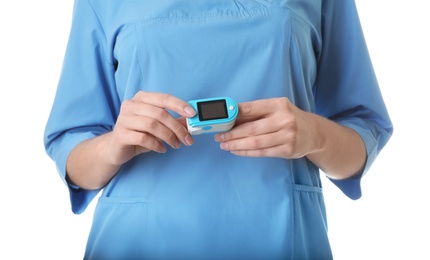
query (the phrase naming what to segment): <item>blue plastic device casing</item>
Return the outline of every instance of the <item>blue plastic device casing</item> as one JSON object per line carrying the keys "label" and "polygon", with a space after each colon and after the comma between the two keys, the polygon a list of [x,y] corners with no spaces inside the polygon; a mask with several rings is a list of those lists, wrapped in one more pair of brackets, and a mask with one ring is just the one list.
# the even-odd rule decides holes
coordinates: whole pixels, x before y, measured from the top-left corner
{"label": "blue plastic device casing", "polygon": [[[232,99],[227,97],[218,97],[214,98],[209,98],[189,101],[188,103],[194,108],[197,113],[193,118],[187,118],[187,126],[189,133],[193,135],[197,135],[206,133],[210,133],[223,132],[230,130],[234,125],[238,114],[238,106],[236,102]],[[207,120],[200,120],[201,112],[203,111],[199,111],[199,103],[205,104],[225,100],[225,108],[229,117],[224,118]]]}

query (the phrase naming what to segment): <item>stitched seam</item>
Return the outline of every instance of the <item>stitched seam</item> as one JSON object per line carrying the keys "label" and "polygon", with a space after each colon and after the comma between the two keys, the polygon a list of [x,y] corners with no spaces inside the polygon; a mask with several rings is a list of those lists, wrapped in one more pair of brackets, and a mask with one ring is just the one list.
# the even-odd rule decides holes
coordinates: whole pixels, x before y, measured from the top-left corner
{"label": "stitched seam", "polygon": [[[99,14],[97,13],[91,0],[87,0],[87,1],[91,8],[94,13],[94,14],[97,19],[99,25],[101,29],[105,42],[104,41],[103,51],[105,52],[108,45],[107,38],[107,34],[102,22],[101,21]],[[109,57],[105,62],[109,65],[114,66],[113,61],[113,57]]]}
{"label": "stitched seam", "polygon": [[136,23],[144,26],[154,24],[161,24],[179,22],[178,21],[199,23],[200,22],[218,18],[234,19],[238,19],[251,20],[255,16],[265,16],[269,15],[274,12],[286,12],[290,9],[286,8],[280,8],[278,7],[274,8],[262,8],[247,10],[242,12],[226,11],[221,12],[217,13],[210,13],[197,16],[170,16],[154,18],[149,18]]}

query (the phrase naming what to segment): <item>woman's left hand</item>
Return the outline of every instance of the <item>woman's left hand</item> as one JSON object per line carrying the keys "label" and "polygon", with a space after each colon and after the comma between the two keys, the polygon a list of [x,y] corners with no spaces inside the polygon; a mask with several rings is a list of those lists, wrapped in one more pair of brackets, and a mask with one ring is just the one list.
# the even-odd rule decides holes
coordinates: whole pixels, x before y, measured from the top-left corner
{"label": "woman's left hand", "polygon": [[221,149],[228,151],[240,156],[261,157],[300,158],[312,152],[318,147],[316,130],[314,127],[310,113],[301,110],[294,105],[286,98],[273,98],[243,103],[239,104],[239,114],[234,128],[228,132],[222,133],[215,135],[215,140],[220,143]]}

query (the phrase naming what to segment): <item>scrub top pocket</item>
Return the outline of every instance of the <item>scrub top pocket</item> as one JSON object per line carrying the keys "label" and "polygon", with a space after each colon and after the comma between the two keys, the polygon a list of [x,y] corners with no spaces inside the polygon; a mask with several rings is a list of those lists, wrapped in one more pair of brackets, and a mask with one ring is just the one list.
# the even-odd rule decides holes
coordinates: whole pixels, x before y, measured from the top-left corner
{"label": "scrub top pocket", "polygon": [[[293,222],[294,229],[292,242],[294,243],[294,259],[333,259],[327,234],[326,212],[322,189],[318,187],[294,184],[293,188],[294,218]],[[314,221],[317,219],[325,220],[323,221]],[[315,217],[320,215],[320,218]]]}
{"label": "scrub top pocket", "polygon": [[[145,255],[146,250],[147,228],[147,209],[148,205],[145,199],[133,198],[122,198],[100,197],[93,217],[99,221],[93,223],[88,240],[86,253],[84,259],[133,259],[140,258]],[[137,247],[136,243],[141,243]]]}

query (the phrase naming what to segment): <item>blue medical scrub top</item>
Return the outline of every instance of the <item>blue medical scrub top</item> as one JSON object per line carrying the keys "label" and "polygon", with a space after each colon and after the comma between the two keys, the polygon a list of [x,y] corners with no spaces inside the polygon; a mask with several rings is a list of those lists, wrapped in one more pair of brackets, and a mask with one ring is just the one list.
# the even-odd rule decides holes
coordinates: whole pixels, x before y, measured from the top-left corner
{"label": "blue medical scrub top", "polygon": [[[333,181],[349,198],[357,199],[361,196],[360,180],[391,135],[392,125],[381,95],[362,32],[354,0],[158,0],[154,1],[110,0],[75,0],[72,26],[60,80],[44,137],[46,151],[55,162],[62,178],[66,182],[66,160],[70,152],[79,142],[111,131],[119,113],[121,102],[134,96],[139,90],[169,93],[185,100],[222,96],[228,96],[238,102],[277,97],[287,97],[299,108],[327,117],[358,132],[367,147],[367,162],[362,173],[353,178]],[[81,214],[100,192],[85,254],[85,259],[270,259],[277,258],[300,259],[332,259],[327,232],[327,222],[319,169],[307,159],[254,158],[240,157],[221,150],[211,134],[196,136],[194,146],[171,149],[164,154],[152,152],[140,155],[125,164],[102,191],[91,191],[68,185],[73,213]]]}

